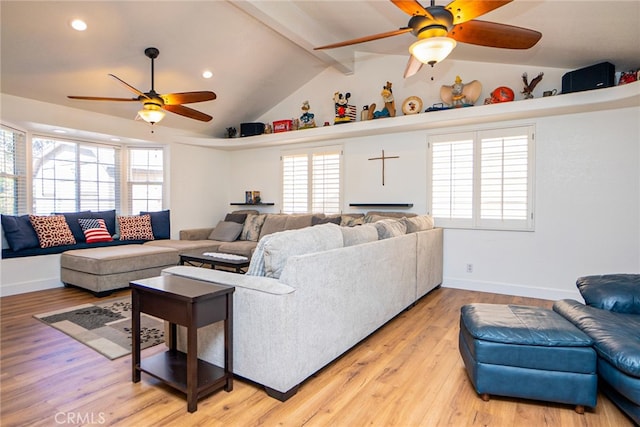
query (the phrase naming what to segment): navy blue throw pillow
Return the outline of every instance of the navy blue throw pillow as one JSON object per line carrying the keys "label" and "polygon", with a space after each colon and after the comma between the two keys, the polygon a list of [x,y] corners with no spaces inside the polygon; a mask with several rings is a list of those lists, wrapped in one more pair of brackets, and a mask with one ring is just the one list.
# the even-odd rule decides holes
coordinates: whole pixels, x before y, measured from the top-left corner
{"label": "navy blue throw pillow", "polygon": [[85,211],[79,212],[55,213],[53,215],[63,215],[77,243],[78,242],[84,242],[86,239],[83,231],[77,219],[90,217],[90,210]]}
{"label": "navy blue throw pillow", "polygon": [[31,223],[28,215],[17,216],[1,215],[1,221],[5,237],[10,246],[13,251],[17,251],[30,248],[39,248],[39,241],[36,233]]}
{"label": "navy blue throw pillow", "polygon": [[162,210],[164,211],[151,212],[141,211],[140,215],[150,214],[151,218],[151,223],[154,239],[170,239],[170,210]]}
{"label": "navy blue throw pillow", "polygon": [[87,218],[103,219],[109,232],[112,236],[116,234],[116,213],[115,209],[111,210],[93,212],[88,216],[84,217]]}

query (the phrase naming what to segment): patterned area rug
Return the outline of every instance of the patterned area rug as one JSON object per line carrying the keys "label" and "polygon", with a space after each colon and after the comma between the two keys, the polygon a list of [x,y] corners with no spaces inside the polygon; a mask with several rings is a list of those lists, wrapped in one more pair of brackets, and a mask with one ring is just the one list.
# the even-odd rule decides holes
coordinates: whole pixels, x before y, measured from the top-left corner
{"label": "patterned area rug", "polygon": [[[124,297],[94,304],[85,304],[61,310],[35,315],[35,318],[59,330],[112,360],[127,355],[131,353],[131,297]],[[143,349],[160,344],[164,342],[164,326],[163,321],[143,313],[141,317],[141,348]]]}

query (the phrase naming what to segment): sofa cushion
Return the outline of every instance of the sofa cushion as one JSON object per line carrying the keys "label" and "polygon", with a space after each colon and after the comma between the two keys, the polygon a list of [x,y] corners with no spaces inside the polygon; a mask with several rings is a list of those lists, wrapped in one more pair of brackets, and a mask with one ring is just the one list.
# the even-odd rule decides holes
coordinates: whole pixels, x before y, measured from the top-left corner
{"label": "sofa cushion", "polygon": [[599,356],[623,372],[636,378],[640,378],[640,338],[638,334],[640,330],[640,315],[618,313],[584,305],[569,298],[554,302],[553,310],[571,322],[591,338],[594,342],[594,347]]}
{"label": "sofa cushion", "polygon": [[312,214],[288,214],[286,220],[285,229],[290,230],[299,229],[312,226],[312,222],[313,216]]}
{"label": "sofa cushion", "polygon": [[262,227],[267,215],[265,214],[248,214],[246,219],[244,223],[243,229],[240,235],[240,240],[253,241],[258,241]]}
{"label": "sofa cushion", "polygon": [[63,215],[40,216],[30,215],[29,218],[32,225],[38,237],[40,247],[43,248],[58,246],[75,244],[76,241]]}
{"label": "sofa cushion", "polygon": [[336,214],[334,215],[313,215],[312,220],[312,226],[317,225],[329,223],[333,223],[337,225],[341,225],[341,216],[340,214]]}
{"label": "sofa cushion", "polygon": [[225,217],[224,221],[240,223],[238,224],[244,224],[245,220],[246,220],[247,214],[245,213],[227,213]]}
{"label": "sofa cushion", "polygon": [[140,214],[141,215],[149,214],[151,218],[151,225],[154,239],[170,239],[170,210],[165,210],[153,212],[141,211]]}
{"label": "sofa cushion", "polygon": [[636,274],[608,274],[610,275],[588,276],[578,278],[577,282],[577,286],[587,305],[602,309],[620,313],[640,314],[640,275]]}
{"label": "sofa cushion", "polygon": [[343,244],[345,247],[376,241],[378,240],[378,232],[376,227],[372,224],[364,224],[364,225],[352,227],[341,227],[341,231],[343,236]]}
{"label": "sofa cushion", "polygon": [[345,226],[352,227],[350,226],[360,225],[364,224],[364,214],[344,214],[341,216],[341,220],[340,224],[341,226]]}
{"label": "sofa cushion", "polygon": [[385,239],[389,238],[396,237],[406,234],[406,227],[401,221],[393,219],[383,219],[373,223],[377,230],[379,239]]}
{"label": "sofa cushion", "polygon": [[411,233],[433,229],[434,227],[434,222],[433,218],[429,215],[419,215],[421,216],[409,217],[410,218],[404,217],[399,220],[406,226],[406,233]]}
{"label": "sofa cushion", "polygon": [[132,216],[117,216],[120,232],[120,240],[154,240],[153,230],[151,224],[151,216],[147,213],[146,215]]}
{"label": "sofa cushion", "polygon": [[239,236],[243,229],[243,224],[237,222],[227,221],[219,221],[215,228],[213,230],[208,237],[208,239],[224,242],[231,242],[236,240]]}
{"label": "sofa cushion", "polygon": [[253,252],[257,246],[257,242],[251,241],[245,241],[238,240],[231,242],[221,242],[219,247],[218,252],[244,256],[251,259]]}
{"label": "sofa cushion", "polygon": [[19,251],[24,249],[40,247],[38,237],[31,223],[28,215],[17,216],[1,215],[1,221],[4,235],[12,251]]}
{"label": "sofa cushion", "polygon": [[266,214],[264,222],[260,231],[259,239],[267,235],[286,230],[287,216],[289,215],[281,214]]}
{"label": "sofa cushion", "polygon": [[296,230],[288,230],[270,235],[271,238],[264,244],[264,259],[265,275],[268,277],[279,278],[288,258],[294,255],[301,255],[323,251],[343,247],[343,242],[342,233],[339,226],[332,224],[317,225],[319,226],[305,228]]}
{"label": "sofa cushion", "polygon": [[272,239],[275,234],[273,233],[265,236],[260,239],[256,246],[250,261],[250,264],[247,270],[246,275],[253,276],[265,276],[266,274],[264,256],[264,249],[269,240]]}
{"label": "sofa cushion", "polygon": [[105,223],[104,219],[84,218],[80,218],[77,220],[85,235],[85,239],[87,243],[108,242],[112,241],[113,239],[108,230]]}
{"label": "sofa cushion", "polygon": [[76,242],[81,242],[85,241],[85,237],[84,232],[79,223],[77,219],[84,218],[90,218],[90,210],[85,211],[77,212],[54,212],[54,215],[63,215],[73,235]]}

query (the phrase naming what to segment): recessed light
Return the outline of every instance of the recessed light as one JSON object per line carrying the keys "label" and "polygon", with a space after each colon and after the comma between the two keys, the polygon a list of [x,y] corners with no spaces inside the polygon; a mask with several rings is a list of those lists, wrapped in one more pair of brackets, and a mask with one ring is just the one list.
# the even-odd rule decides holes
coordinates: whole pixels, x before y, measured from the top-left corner
{"label": "recessed light", "polygon": [[122,139],[115,137],[110,138],[111,141],[116,142],[120,142],[121,140]]}
{"label": "recessed light", "polygon": [[208,79],[212,77],[213,75],[213,73],[211,71],[207,70],[202,73],[202,77]]}
{"label": "recessed light", "polygon": [[56,129],[52,131],[55,133],[62,134],[68,133],[64,130],[60,129]]}
{"label": "recessed light", "polygon": [[84,31],[87,29],[87,25],[83,20],[79,19],[74,19],[71,23],[71,27],[76,30],[79,31]]}

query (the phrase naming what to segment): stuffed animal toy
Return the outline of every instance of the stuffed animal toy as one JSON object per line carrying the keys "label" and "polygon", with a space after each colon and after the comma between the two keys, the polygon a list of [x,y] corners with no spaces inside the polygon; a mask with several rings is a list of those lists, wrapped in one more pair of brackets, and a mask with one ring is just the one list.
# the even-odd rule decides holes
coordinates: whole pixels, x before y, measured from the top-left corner
{"label": "stuffed animal toy", "polygon": [[299,121],[300,125],[299,124],[299,129],[303,129],[316,127],[316,125],[313,113],[309,112],[310,108],[309,101],[304,101],[302,107],[303,113],[300,117]]}
{"label": "stuffed animal toy", "polygon": [[335,105],[335,117],[334,122],[335,124],[346,123],[351,121],[350,112],[350,107],[347,100],[351,97],[351,94],[347,92],[344,95],[338,92],[335,92],[333,97]]}
{"label": "stuffed animal toy", "polygon": [[455,83],[450,86],[443,85],[441,88],[440,94],[442,101],[452,107],[460,107],[469,106],[475,104],[482,90],[482,86],[480,82],[476,80],[474,80],[468,83],[462,83],[460,76],[456,76]]}
{"label": "stuffed animal toy", "polygon": [[375,103],[369,106],[369,119],[388,117],[395,117],[396,113],[395,103],[392,91],[392,83],[387,81],[381,93],[385,106],[381,111],[375,111],[376,105]]}

